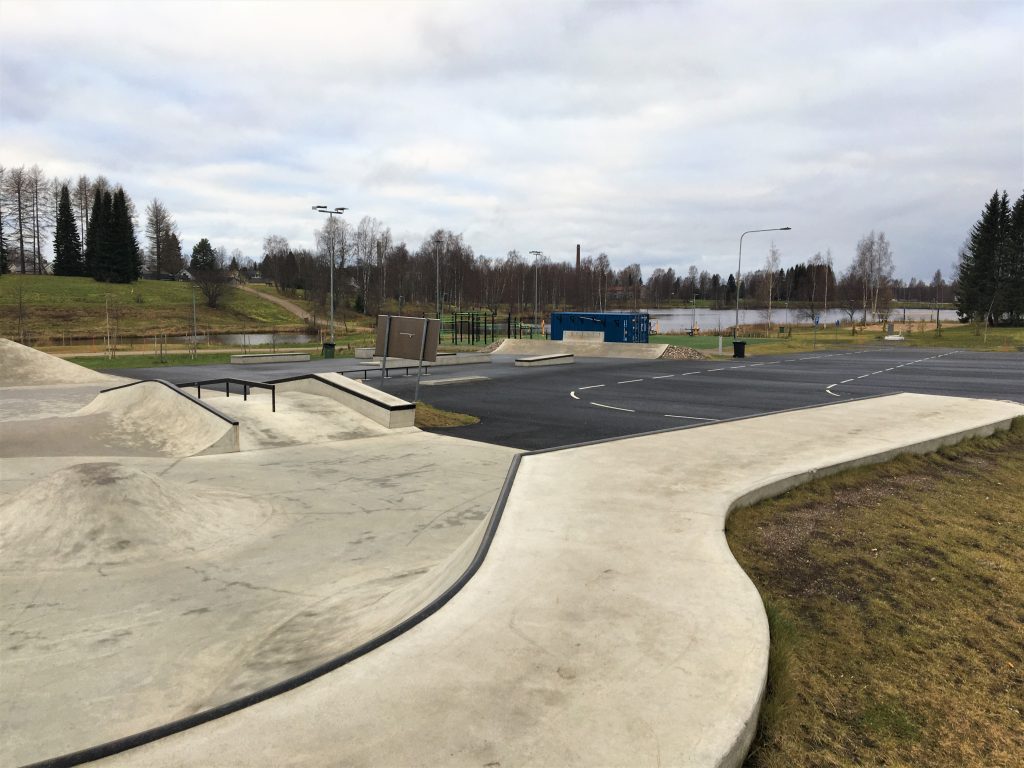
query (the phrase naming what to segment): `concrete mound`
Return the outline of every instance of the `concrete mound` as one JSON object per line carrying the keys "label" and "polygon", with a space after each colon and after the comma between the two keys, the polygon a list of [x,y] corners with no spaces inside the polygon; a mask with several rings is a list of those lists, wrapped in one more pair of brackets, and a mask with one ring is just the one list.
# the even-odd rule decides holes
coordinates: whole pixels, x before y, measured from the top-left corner
{"label": "concrete mound", "polygon": [[173,387],[160,382],[152,381],[99,393],[93,401],[70,415],[4,423],[0,457],[89,456],[158,456],[179,458],[201,454],[233,452],[239,449],[238,426],[196,402]]}
{"label": "concrete mound", "polygon": [[123,379],[94,371],[4,338],[0,338],[0,387],[33,386],[60,384],[109,384],[117,382],[123,383]]}
{"label": "concrete mound", "polygon": [[507,339],[491,354],[537,355],[570,353],[580,357],[634,359],[654,360],[659,358],[667,349],[668,344],[643,344],[573,341],[557,341],[541,339]]}
{"label": "concrete mound", "polygon": [[187,396],[175,387],[156,381],[148,381],[102,393],[92,402],[75,413],[75,417],[106,416],[112,419],[122,437],[129,446],[135,443],[146,446],[155,446],[161,455],[184,457],[199,454],[238,451],[238,427]]}
{"label": "concrete mound", "polygon": [[4,569],[34,568],[52,569],[161,560],[223,546],[266,522],[272,513],[268,504],[238,493],[210,490],[169,482],[149,473],[111,462],[75,464],[25,488],[0,505],[0,527]]}

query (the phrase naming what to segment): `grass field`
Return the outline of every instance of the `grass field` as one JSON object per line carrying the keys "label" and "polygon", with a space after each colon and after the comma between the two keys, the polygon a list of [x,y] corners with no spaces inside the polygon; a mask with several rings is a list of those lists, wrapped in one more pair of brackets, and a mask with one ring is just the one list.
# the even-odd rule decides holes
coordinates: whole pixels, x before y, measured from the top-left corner
{"label": "grass field", "polygon": [[1017,419],[1011,431],[923,456],[914,456],[820,480],[732,515],[726,532],[734,554],[760,590],[768,611],[773,634],[768,688],[757,740],[745,764],[751,768],[869,765],[1017,767],[1024,752],[1024,525],[1024,419]]}
{"label": "grass field", "polygon": [[[18,275],[5,275],[0,281],[0,335],[18,341],[23,332],[34,345],[44,345],[72,337],[83,339],[102,338],[106,333],[109,308],[111,326],[116,328],[118,337],[150,337],[156,334],[178,335],[192,333],[192,290],[189,282],[141,281],[131,284],[100,283],[88,278]],[[222,301],[222,306],[215,310],[206,307],[202,296],[197,290],[196,313],[200,333],[227,333],[264,331],[293,332],[305,330],[303,321],[277,305],[246,292],[234,290]]]}
{"label": "grass field", "polygon": [[[813,327],[793,326],[791,335],[764,338],[748,334],[739,337],[747,343],[746,352],[748,356],[775,355],[832,348],[845,348],[867,345],[880,345],[955,348],[982,351],[1015,352],[1024,350],[1024,328],[990,328],[986,333],[968,325],[944,325],[938,335],[933,326],[923,323],[914,323],[896,328],[906,337],[904,342],[885,342],[881,327],[859,329],[856,335],[852,334],[849,327],[814,331]],[[717,350],[718,336],[663,335],[650,336],[651,343],[666,343],[708,351]],[[723,354],[732,355],[732,336],[723,337]]]}

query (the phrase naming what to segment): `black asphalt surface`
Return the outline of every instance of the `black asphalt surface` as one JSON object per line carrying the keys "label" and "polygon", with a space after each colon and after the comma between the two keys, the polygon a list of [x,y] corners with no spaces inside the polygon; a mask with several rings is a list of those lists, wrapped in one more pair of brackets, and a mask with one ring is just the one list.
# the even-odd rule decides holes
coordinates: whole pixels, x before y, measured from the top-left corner
{"label": "black asphalt surface", "polygon": [[[495,356],[492,363],[443,367],[421,380],[420,399],[437,407],[473,414],[482,422],[452,432],[462,438],[533,450],[790,409],[900,392],[1024,401],[1024,354],[982,353],[952,350],[900,347],[816,352],[797,355],[704,361],[579,359],[572,365],[516,369],[510,356]],[[260,381],[322,371],[343,371],[359,377],[366,368],[349,359],[252,366],[225,365],[108,371],[138,379],[162,378],[176,384],[225,376]],[[415,387],[415,369],[408,376],[396,370],[383,384],[384,390],[411,401]],[[368,383],[380,389],[380,372],[369,373]],[[487,378],[444,382],[473,377]]]}

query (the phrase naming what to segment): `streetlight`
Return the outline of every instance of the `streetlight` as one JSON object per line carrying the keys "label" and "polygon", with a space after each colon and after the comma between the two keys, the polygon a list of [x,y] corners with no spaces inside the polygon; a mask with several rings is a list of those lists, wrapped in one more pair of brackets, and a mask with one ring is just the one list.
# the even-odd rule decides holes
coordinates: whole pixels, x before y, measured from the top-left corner
{"label": "streetlight", "polygon": [[535,290],[534,313],[534,326],[537,326],[538,314],[538,270],[539,258],[542,254],[542,251],[537,250],[533,250],[528,253],[535,256]]}
{"label": "streetlight", "polygon": [[739,321],[739,303],[740,287],[743,237],[747,234],[772,231],[788,231],[792,228],[787,226],[785,227],[753,230],[747,231],[741,234],[739,246],[739,251],[738,268],[736,278],[736,303],[734,332],[733,337],[735,342],[737,336]]}
{"label": "streetlight", "polygon": [[334,237],[333,218],[335,214],[341,215],[345,211],[349,209],[345,207],[335,207],[333,210],[324,205],[314,205],[311,210],[328,214],[331,220],[330,247],[330,257],[331,261],[330,278],[330,317],[329,321],[330,343],[335,344],[334,313],[335,296],[333,284],[333,278],[335,267]]}
{"label": "streetlight", "polygon": [[695,304],[696,296],[700,294],[697,291],[693,290],[692,295],[692,316],[690,333],[691,337],[696,335],[696,326],[695,319],[696,315],[695,310]]}

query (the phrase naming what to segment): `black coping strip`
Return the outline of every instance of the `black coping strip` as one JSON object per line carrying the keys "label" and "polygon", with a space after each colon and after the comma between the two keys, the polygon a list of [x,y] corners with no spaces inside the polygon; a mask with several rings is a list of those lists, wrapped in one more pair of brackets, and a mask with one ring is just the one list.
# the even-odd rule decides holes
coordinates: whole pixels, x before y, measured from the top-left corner
{"label": "black coping strip", "polygon": [[[78,751],[30,764],[23,768],[64,768],[102,759],[159,740],[231,714],[299,687],[341,667],[397,638],[435,613],[455,596],[477,572],[485,559],[495,536],[522,459],[531,456],[647,436],[681,431],[713,425],[698,424],[675,427],[630,435],[602,439],[552,448],[521,452],[514,455],[483,538],[471,563],[453,584],[429,604],[392,628],[357,647],[311,669],[260,690],[210,709],[137,733]],[[722,420],[716,423],[743,421],[769,415],[814,409],[836,403],[822,403],[791,408],[764,414],[755,414]],[[874,395],[842,401],[847,402],[872,399],[890,395]],[[300,376],[273,382],[290,381],[310,377]]]}
{"label": "black coping strip", "polygon": [[134,381],[126,384],[108,388],[100,391],[101,394],[142,384],[155,382],[161,384],[227,422],[233,426],[238,426],[239,422],[231,418],[220,411],[188,393],[180,389],[175,385],[163,379],[150,379],[146,380]]}

